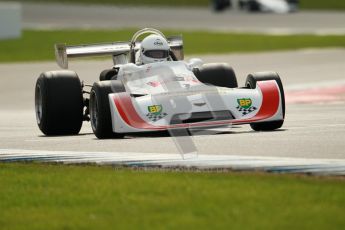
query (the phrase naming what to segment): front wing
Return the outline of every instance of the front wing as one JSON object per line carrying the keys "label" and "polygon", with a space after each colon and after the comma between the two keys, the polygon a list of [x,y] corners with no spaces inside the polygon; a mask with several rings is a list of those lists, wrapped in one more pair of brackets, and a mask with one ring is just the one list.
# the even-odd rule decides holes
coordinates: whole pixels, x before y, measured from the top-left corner
{"label": "front wing", "polygon": [[[149,99],[132,97],[129,93],[117,93],[109,94],[109,98],[112,120],[112,128],[114,132],[119,133],[141,132],[150,131],[159,131],[171,129],[186,128],[207,128],[228,125],[235,125],[280,120],[284,119],[283,114],[282,101],[280,89],[275,81],[272,80],[268,81],[258,81],[255,89],[231,89],[221,88],[226,92],[221,93],[224,107],[225,106],[231,115],[223,119],[208,119],[198,122],[184,122],[177,124],[172,122],[171,118],[177,113],[182,114],[181,111],[177,111],[178,107],[170,106],[171,100],[166,100],[166,103],[158,104],[148,95]],[[184,116],[188,117],[188,113],[199,112],[201,111],[208,112],[194,106],[186,109]],[[217,112],[217,108],[210,106],[205,108],[210,112]],[[207,102],[212,104],[212,100]],[[240,103],[244,100],[244,105]],[[199,106],[196,102],[194,104]],[[163,109],[170,107],[170,109]]]}

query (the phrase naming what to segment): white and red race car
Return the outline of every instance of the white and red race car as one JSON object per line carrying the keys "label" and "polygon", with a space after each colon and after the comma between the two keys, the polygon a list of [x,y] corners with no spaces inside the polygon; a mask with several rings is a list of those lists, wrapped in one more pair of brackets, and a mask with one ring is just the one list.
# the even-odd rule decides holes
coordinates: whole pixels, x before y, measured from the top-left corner
{"label": "white and red race car", "polygon": [[83,121],[90,121],[94,134],[99,138],[123,137],[126,133],[131,133],[177,129],[206,129],[221,126],[248,124],[256,131],[276,130],[283,125],[285,114],[285,103],[282,83],[277,73],[273,72],[262,72],[249,74],[244,87],[239,88],[233,68],[226,64],[202,64],[201,59],[193,59],[188,62],[183,61],[183,42],[181,37],[176,37],[167,38],[170,46],[170,54],[169,61],[140,65],[135,64],[135,53],[140,47],[139,37],[145,34],[157,34],[164,36],[160,31],[153,29],[143,29],[134,34],[131,42],[74,46],[56,45],[56,55],[58,64],[63,68],[68,68],[68,58],[101,55],[112,55],[114,62],[113,68],[103,71],[100,76],[100,80],[93,84],[91,91],[85,91],[84,85],[74,71],[66,70],[51,71],[42,73],[37,81],[35,91],[35,107],[37,123],[41,131],[46,135],[67,135],[78,134],[82,126]]}

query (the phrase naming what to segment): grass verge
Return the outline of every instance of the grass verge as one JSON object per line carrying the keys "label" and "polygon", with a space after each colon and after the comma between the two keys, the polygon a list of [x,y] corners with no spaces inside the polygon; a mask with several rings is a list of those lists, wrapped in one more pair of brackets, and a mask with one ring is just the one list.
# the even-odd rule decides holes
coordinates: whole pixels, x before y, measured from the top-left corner
{"label": "grass verge", "polygon": [[115,169],[110,167],[88,166],[75,166],[40,164],[7,163],[0,163],[0,225],[2,229],[121,229],[125,228],[138,229],[151,229],[155,228],[174,229],[182,228],[189,229],[220,229],[224,228],[241,229],[342,229],[345,224],[344,214],[345,210],[345,183],[343,179],[307,177],[286,175],[243,173],[215,173],[138,171],[126,169]]}
{"label": "grass verge", "polygon": [[341,0],[300,0],[300,9],[311,10],[334,10],[341,11],[345,10],[345,1]]}
{"label": "grass verge", "polygon": [[[29,1],[33,2],[52,3],[67,3],[88,4],[99,4],[120,5],[145,5],[166,6],[182,7],[189,6],[202,6],[200,7],[208,6],[209,2],[209,0],[187,0],[189,1],[183,0],[167,0],[163,1],[159,0],[125,0],[127,1],[119,0],[19,0],[19,1],[23,2],[27,2]],[[9,0],[10,1],[17,1],[18,3],[18,0]]]}
{"label": "grass verge", "polygon": [[[197,54],[220,53],[243,52],[250,52],[284,50],[307,48],[345,47],[345,35],[326,36],[304,35],[290,35],[282,36],[251,34],[223,33],[199,31],[191,32],[183,32],[186,55]],[[55,59],[53,46],[55,43],[80,44],[119,41],[128,41],[136,30],[134,28],[114,31],[96,30],[70,30],[48,31],[24,30],[22,37],[18,39],[4,40],[0,41],[0,62],[27,61],[34,61],[51,60]],[[162,31],[167,35],[181,34],[181,31]]]}
{"label": "grass verge", "polygon": [[[67,3],[90,4],[99,4],[128,5],[151,5],[160,6],[189,7],[193,6],[194,7],[207,7],[210,3],[211,0],[168,0],[164,1],[158,0],[128,0],[124,2],[123,0],[63,0],[4,0],[7,1],[18,1],[25,2],[29,1],[34,2],[45,2],[43,3],[52,2]],[[300,9],[307,10],[345,10],[345,1],[341,0],[300,0]]]}

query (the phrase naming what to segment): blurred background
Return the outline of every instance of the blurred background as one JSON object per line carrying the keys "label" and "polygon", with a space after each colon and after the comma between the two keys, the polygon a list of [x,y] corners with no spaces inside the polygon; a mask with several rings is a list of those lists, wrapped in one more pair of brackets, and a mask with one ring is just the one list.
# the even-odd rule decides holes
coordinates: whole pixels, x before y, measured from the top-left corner
{"label": "blurred background", "polygon": [[[154,27],[169,33],[184,33],[187,54],[216,53],[225,53],[241,51],[250,51],[295,49],[309,47],[325,47],[344,46],[343,38],[326,37],[334,35],[345,35],[344,21],[345,1],[333,0],[224,0],[192,0],[188,1],[130,0],[126,1],[114,0],[24,0],[20,1],[8,0],[4,1],[0,0],[0,47],[2,51],[0,55],[0,61],[52,60],[54,58],[51,52],[52,45],[57,42],[71,42],[76,43],[101,42],[128,39],[135,29],[146,27]],[[320,37],[306,38],[300,35],[324,35],[322,41],[316,42]],[[95,30],[101,30],[110,32],[99,36],[92,35]],[[283,35],[288,36],[259,37],[257,35]],[[249,33],[253,36],[241,36],[241,40],[234,37]],[[108,33],[120,30],[129,30],[113,34]],[[90,32],[89,37],[83,34],[86,30]],[[42,48],[39,53],[35,52],[37,47]],[[201,37],[195,32],[203,32],[203,36]],[[221,32],[221,36],[216,35]],[[300,36],[288,37],[292,35]]]}

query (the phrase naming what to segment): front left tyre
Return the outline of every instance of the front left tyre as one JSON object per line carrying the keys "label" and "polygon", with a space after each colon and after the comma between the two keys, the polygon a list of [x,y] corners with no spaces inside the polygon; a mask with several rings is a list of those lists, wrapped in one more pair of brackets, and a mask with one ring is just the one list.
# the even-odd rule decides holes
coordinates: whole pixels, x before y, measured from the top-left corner
{"label": "front left tyre", "polygon": [[251,89],[255,89],[258,81],[267,81],[272,80],[276,81],[277,84],[279,88],[280,94],[281,103],[283,116],[283,120],[272,121],[264,122],[259,122],[250,124],[251,128],[256,131],[270,131],[275,130],[281,128],[284,122],[285,116],[285,97],[283,85],[279,75],[275,72],[260,72],[256,73],[250,74],[247,76],[246,83],[246,87]]}
{"label": "front left tyre", "polygon": [[78,76],[74,71],[62,70],[60,71],[51,71],[42,73],[37,80],[35,88],[35,110],[37,123],[40,130],[46,135],[74,135],[78,134],[82,126],[83,118],[83,107],[84,109],[82,90],[82,86]]}

